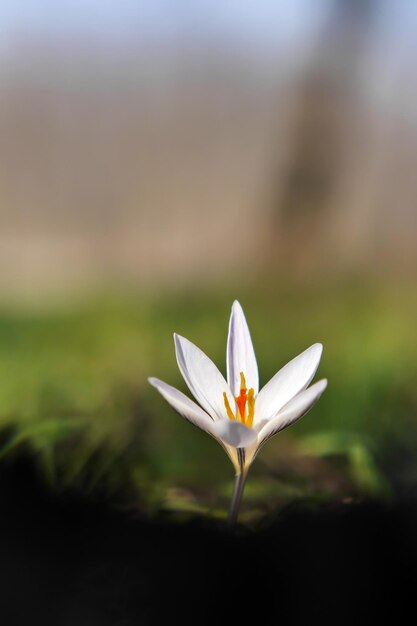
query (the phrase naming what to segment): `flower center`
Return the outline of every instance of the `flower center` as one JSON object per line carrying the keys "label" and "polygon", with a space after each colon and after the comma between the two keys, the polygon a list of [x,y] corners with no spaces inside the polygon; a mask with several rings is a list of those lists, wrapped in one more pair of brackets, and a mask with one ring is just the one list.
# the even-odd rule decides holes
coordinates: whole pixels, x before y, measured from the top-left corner
{"label": "flower center", "polygon": [[243,372],[240,372],[240,391],[239,395],[235,397],[236,405],[236,410],[234,415],[229,403],[226,392],[223,392],[224,403],[228,417],[234,421],[239,421],[248,427],[252,427],[254,414],[255,396],[253,388],[247,389],[245,377]]}

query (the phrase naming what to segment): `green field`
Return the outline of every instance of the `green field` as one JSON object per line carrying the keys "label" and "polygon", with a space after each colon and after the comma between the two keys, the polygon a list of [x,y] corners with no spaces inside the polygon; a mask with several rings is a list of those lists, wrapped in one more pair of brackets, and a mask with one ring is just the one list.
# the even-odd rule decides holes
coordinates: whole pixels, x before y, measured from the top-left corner
{"label": "green field", "polygon": [[318,404],[305,418],[267,444],[251,470],[243,510],[248,519],[272,511],[297,498],[310,498],[317,501],[367,497],[389,498],[404,492],[417,478],[417,293],[407,284],[351,281],[290,286],[273,279],[259,283],[157,293],[128,291],[80,298],[66,304],[0,307],[0,453],[4,462],[29,451],[37,456],[41,472],[54,489],[74,489],[91,494],[103,494],[119,503],[149,512],[207,511],[212,515],[224,515],[231,488],[233,469],[220,445],[179,417],[147,383],[147,376],[156,376],[186,391],[175,361],[172,332],[182,334],[202,348],[224,371],[227,327],[231,303],[237,297],[245,310],[257,354],[262,385],[291,358],[318,340],[326,347],[317,377],[328,377],[329,386]]}

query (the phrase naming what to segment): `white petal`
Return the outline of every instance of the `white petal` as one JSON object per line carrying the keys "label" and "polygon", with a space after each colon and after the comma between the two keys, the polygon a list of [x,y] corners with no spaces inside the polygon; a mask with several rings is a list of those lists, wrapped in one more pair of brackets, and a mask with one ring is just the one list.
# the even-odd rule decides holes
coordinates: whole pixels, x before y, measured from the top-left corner
{"label": "white petal", "polygon": [[156,378],[149,378],[148,380],[150,384],[154,386],[171,406],[186,419],[206,432],[214,435],[213,430],[213,425],[214,423],[210,416],[195,403],[179,390]]}
{"label": "white petal", "polygon": [[195,403],[186,396],[182,392],[162,381],[156,378],[148,378],[149,383],[155,387],[173,408],[190,422],[209,434],[220,443],[231,460],[236,470],[239,471],[239,463],[235,448],[227,445],[217,433],[214,427],[215,423],[212,418]]}
{"label": "white petal", "polygon": [[257,363],[251,338],[247,323],[241,305],[236,300],[232,307],[232,311],[229,324],[229,331],[227,345],[227,376],[229,385],[234,395],[238,396],[240,392],[240,372],[244,373],[248,389],[253,388],[256,396],[259,389],[259,380]]}
{"label": "white petal", "polygon": [[307,389],[302,391],[285,405],[274,418],[273,418],[260,430],[258,440],[259,446],[272,436],[290,425],[305,415],[317,401],[327,386],[327,380],[323,379]]}
{"label": "white petal", "polygon": [[186,383],[196,399],[207,413],[215,420],[223,418],[228,419],[226,413],[223,395],[224,391],[227,395],[229,403],[233,410],[235,406],[235,401],[231,394],[230,389],[223,376],[213,362],[196,346],[188,340],[176,334],[174,336],[176,350],[176,354],[178,365]]}
{"label": "white petal", "polygon": [[240,422],[235,421],[229,420],[219,420],[213,424],[213,428],[219,439],[221,439],[226,444],[238,448],[249,446],[257,441],[257,432],[251,428],[246,426]]}
{"label": "white petal", "polygon": [[323,348],[322,344],[316,343],[285,365],[261,390],[256,400],[255,409],[255,423],[264,420],[268,420],[274,416],[290,400],[309,385],[315,374],[319,364]]}

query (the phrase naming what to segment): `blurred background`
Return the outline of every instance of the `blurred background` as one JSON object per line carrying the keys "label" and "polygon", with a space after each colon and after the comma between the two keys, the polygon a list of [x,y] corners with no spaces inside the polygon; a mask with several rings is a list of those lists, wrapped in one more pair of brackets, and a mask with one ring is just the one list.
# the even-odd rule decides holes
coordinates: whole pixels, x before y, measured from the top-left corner
{"label": "blurred background", "polygon": [[101,493],[145,511],[204,512],[222,516],[231,491],[232,468],[220,446],[177,416],[145,381],[153,374],[186,391],[174,361],[173,330],[197,343],[224,371],[228,316],[233,299],[241,300],[251,329],[263,384],[288,360],[318,340],[326,345],[319,375],[329,377],[329,387],[317,407],[305,419],[269,443],[258,458],[247,488],[244,515],[250,521],[298,498],[347,501],[365,497],[387,498],[414,493],[417,480],[416,196],[417,118],[417,6],[409,0],[283,0],[190,2],[159,0],[17,0],[0,4],[0,453],[3,464],[21,454],[33,454],[43,477],[54,489],[73,488],[91,494]]}

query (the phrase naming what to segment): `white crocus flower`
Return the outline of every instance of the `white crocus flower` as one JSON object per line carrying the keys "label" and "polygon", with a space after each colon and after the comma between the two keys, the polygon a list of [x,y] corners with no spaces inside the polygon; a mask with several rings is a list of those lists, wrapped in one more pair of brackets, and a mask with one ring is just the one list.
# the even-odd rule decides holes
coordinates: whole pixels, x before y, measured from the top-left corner
{"label": "white crocus flower", "polygon": [[327,380],[322,380],[309,387],[318,367],[322,352],[322,344],[316,343],[291,361],[275,374],[269,382],[259,391],[259,380],[257,363],[247,323],[241,305],[236,300],[232,307],[227,344],[227,382],[214,363],[195,345],[181,336],[174,334],[177,363],[186,383],[199,405],[177,389],[156,378],[150,378],[149,382],[153,385],[178,413],[216,439],[224,448],[234,465],[236,473],[235,489],[232,501],[230,521],[235,522],[248,469],[262,446],[274,435],[304,416],[317,401],[327,385]]}

